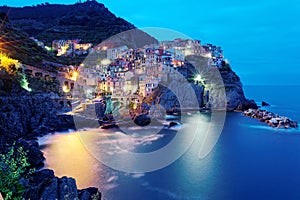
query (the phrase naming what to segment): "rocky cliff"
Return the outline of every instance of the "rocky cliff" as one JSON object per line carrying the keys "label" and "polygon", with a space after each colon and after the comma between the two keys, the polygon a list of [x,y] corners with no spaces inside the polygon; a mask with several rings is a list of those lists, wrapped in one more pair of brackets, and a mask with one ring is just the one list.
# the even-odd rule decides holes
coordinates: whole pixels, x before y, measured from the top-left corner
{"label": "rocky cliff", "polygon": [[[217,67],[209,65],[211,59],[201,56],[190,56],[186,58],[186,65],[178,69],[178,73],[172,74],[171,78],[156,89],[153,95],[153,98],[168,111],[177,111],[186,108],[220,110],[232,111],[237,110],[245,110],[251,108],[258,108],[254,100],[248,100],[244,94],[241,81],[237,74],[233,71],[228,63],[223,62],[222,67]],[[199,74],[202,80],[194,80]]]}
{"label": "rocky cliff", "polygon": [[252,108],[257,109],[258,107],[255,102],[254,100],[250,100],[246,98],[243,90],[242,83],[240,79],[236,73],[232,70],[228,64],[224,67],[224,68],[220,70],[220,74],[221,74],[225,89],[226,95],[226,102],[227,110],[231,111],[236,110],[246,110],[250,108]]}
{"label": "rocky cliff", "polygon": [[101,199],[101,194],[97,188],[90,188],[79,190],[77,188],[75,179],[66,177],[59,178],[55,176],[53,171],[46,169],[47,170],[42,170],[35,173],[27,180],[24,184],[31,188],[25,192],[24,197],[26,199],[54,200],[59,199],[69,199],[88,200],[92,199],[99,200]]}
{"label": "rocky cliff", "polygon": [[[22,147],[27,154],[28,162],[31,168],[39,169],[43,167],[45,159],[37,141],[37,137],[55,131],[61,131],[70,128],[74,128],[74,123],[72,117],[63,115],[57,115],[59,108],[53,98],[53,93],[47,93],[41,87],[39,91],[34,90],[30,93],[21,87],[17,76],[1,73],[0,80],[0,154],[7,153],[14,143],[16,148]],[[90,188],[82,191],[78,190],[74,179],[70,178],[64,178],[60,179],[54,176],[53,172],[43,170],[30,175],[29,179],[23,180],[22,185],[28,188],[24,197],[26,199],[64,199],[64,197],[83,199],[93,199],[92,196],[96,199],[101,199],[101,193],[95,188]]]}
{"label": "rocky cliff", "polygon": [[10,96],[0,97],[0,137],[1,145],[14,140],[14,139],[23,137],[28,138],[42,135],[50,132],[62,130],[66,130],[69,128],[74,128],[74,124],[72,118],[68,116],[61,115],[57,116],[58,110],[57,105],[52,98],[50,94],[26,94],[28,95],[16,96]]}
{"label": "rocky cliff", "polygon": [[[14,143],[16,148],[21,147],[27,152],[28,161],[31,168],[39,169],[43,167],[45,159],[37,141],[37,137],[55,131],[60,131],[75,127],[72,117],[63,115],[57,115],[57,107],[50,94],[32,94],[24,92],[23,90],[22,95],[4,96],[0,97],[0,154],[7,152]],[[29,177],[21,182],[26,189],[23,198],[28,199],[78,199],[82,200],[95,199],[101,199],[101,194],[97,188],[90,188],[79,190],[74,179],[66,177],[61,178],[55,177],[53,171],[44,169],[28,176]]]}

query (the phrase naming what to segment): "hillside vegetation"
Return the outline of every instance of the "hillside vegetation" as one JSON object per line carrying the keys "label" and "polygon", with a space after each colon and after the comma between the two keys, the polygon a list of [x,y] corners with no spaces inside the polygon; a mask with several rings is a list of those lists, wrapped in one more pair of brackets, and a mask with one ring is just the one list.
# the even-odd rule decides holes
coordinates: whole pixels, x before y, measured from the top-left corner
{"label": "hillside vegetation", "polygon": [[[113,14],[102,4],[95,1],[87,1],[87,2],[70,5],[44,4],[36,6],[17,8],[4,6],[0,7],[0,11],[8,13],[10,20],[15,27],[24,31],[28,34],[44,42],[50,46],[53,40],[60,39],[82,39],[82,42],[89,43],[98,44],[112,36],[125,31],[131,30],[136,28],[135,26],[121,18],[117,17]],[[149,37],[145,41],[149,40],[152,43],[157,41],[155,39],[141,31],[139,34]]]}

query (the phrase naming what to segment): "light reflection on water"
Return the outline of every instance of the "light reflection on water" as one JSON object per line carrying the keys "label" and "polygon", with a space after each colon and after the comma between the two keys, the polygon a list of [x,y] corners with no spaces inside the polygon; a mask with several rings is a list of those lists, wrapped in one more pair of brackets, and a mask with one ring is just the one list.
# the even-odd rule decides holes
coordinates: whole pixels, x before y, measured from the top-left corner
{"label": "light reflection on water", "polygon": [[[225,126],[220,139],[215,147],[209,155],[203,159],[198,158],[200,142],[199,137],[182,157],[170,166],[154,172],[142,174],[132,174],[115,171],[102,164],[92,157],[81,142],[81,138],[77,133],[57,134],[40,138],[40,143],[49,145],[44,148],[46,159],[46,167],[54,169],[56,175],[75,177],[80,188],[95,186],[99,188],[107,200],[134,200],[138,199],[149,200],[191,200],[243,200],[264,199],[280,200],[284,199],[293,200],[300,200],[300,194],[299,188],[300,182],[300,130],[275,130],[260,122],[243,116],[239,113],[230,113],[227,118]],[[299,107],[300,96],[297,92],[299,87],[276,87],[267,88],[263,87],[251,87],[246,89],[247,96],[260,101],[264,100],[271,104],[271,108],[276,113],[287,116],[299,121],[300,112]],[[122,143],[122,148],[126,148],[141,152],[159,148],[169,142],[173,137],[172,133],[164,133],[160,138],[147,138]],[[101,137],[115,134],[106,130],[89,130],[83,133],[92,142],[98,138],[91,148],[97,149],[97,142],[106,142],[107,138],[102,141]],[[113,160],[114,154],[110,154]],[[183,128],[189,124],[185,123]],[[189,122],[192,123],[192,117]]]}
{"label": "light reflection on water", "polygon": [[[197,167],[199,160],[199,151],[203,136],[208,127],[209,116],[200,116],[197,115],[189,117],[190,123],[186,123],[181,127],[182,131],[179,133],[175,130],[164,130],[157,134],[151,135],[141,135],[146,130],[142,129],[134,129],[133,134],[129,136],[116,129],[112,130],[92,129],[84,131],[73,132],[60,134],[60,133],[44,137],[40,139],[40,144],[45,146],[44,150],[46,159],[46,168],[53,169],[56,175],[60,177],[65,176],[74,177],[79,188],[91,187],[92,186],[100,188],[104,195],[111,199],[120,199],[124,190],[130,193],[135,193],[133,199],[145,194],[157,193],[158,197],[167,199],[169,198],[173,199],[174,195],[180,197],[176,190],[181,190],[187,186],[182,186],[183,176],[186,184],[193,184],[199,180],[205,180],[205,174],[211,174],[210,171],[213,167],[212,155],[203,160],[205,164],[202,170]],[[123,172],[116,171],[106,166],[92,155],[96,153],[98,158],[105,154],[110,156],[111,159],[115,159],[118,154],[123,153],[114,147],[101,151],[102,144],[117,144],[121,150],[136,152],[152,152],[165,146],[173,139],[176,134],[182,134],[182,143],[190,141],[191,131],[195,130],[195,120],[199,120],[199,116],[202,120],[198,132],[197,138],[194,142],[191,155],[186,159],[182,159],[178,166],[183,169],[178,171],[177,167],[170,166],[157,172],[132,174]],[[170,185],[162,182],[156,186],[156,181],[161,181],[161,177],[166,178],[166,176],[173,176],[173,187],[169,188]],[[123,156],[121,163],[130,163],[134,165],[138,163]],[[195,176],[190,181],[191,173]],[[154,196],[149,195],[150,199]],[[200,172],[204,169],[204,173]]]}
{"label": "light reflection on water", "polygon": [[[149,200],[181,200],[185,199],[192,200],[230,200],[235,199],[239,200],[268,199],[276,200],[287,199],[300,199],[299,187],[300,183],[300,153],[300,141],[299,130],[294,130],[287,134],[283,131],[264,129],[259,121],[244,117],[239,113],[229,113],[223,132],[217,144],[210,154],[203,159],[198,158],[204,131],[208,121],[203,118],[196,139],[186,153],[175,162],[165,168],[154,172],[134,174],[116,171],[104,165],[92,156],[89,151],[98,151],[102,144],[113,141],[120,144],[121,148],[137,152],[146,152],[160,148],[169,143],[175,135],[173,131],[164,131],[160,134],[154,135],[147,135],[135,134],[129,139],[123,136],[119,130],[104,130],[98,129],[62,134],[49,135],[40,139],[40,143],[47,145],[44,150],[46,157],[46,167],[54,169],[56,176],[68,176],[76,178],[79,188],[94,186],[99,188],[107,200],[134,200],[138,199]],[[191,116],[188,123],[184,123],[181,134],[188,135],[184,130],[191,130],[193,122],[198,116]],[[114,149],[103,153],[111,154],[111,159],[115,159],[118,152]],[[121,162],[132,162],[124,157]],[[84,135],[85,145],[81,142],[83,138],[80,134]],[[86,148],[88,143],[88,150]]]}
{"label": "light reflection on water", "polygon": [[63,176],[75,177],[77,184],[80,188],[85,187],[88,185],[93,186],[98,186],[96,182],[94,181],[96,176],[100,183],[104,181],[102,177],[97,177],[97,170],[101,170],[100,166],[95,168],[95,165],[100,165],[89,153],[82,144],[78,134],[75,132],[67,134],[57,134],[53,135],[46,140],[41,143],[46,145],[44,152],[46,159],[46,168],[50,168],[54,170],[55,174],[60,177]]}

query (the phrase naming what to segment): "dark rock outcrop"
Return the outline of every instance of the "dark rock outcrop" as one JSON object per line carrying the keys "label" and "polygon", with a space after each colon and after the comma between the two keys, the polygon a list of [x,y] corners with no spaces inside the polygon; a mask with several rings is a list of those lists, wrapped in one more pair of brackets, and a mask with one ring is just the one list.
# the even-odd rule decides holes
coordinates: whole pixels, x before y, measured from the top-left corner
{"label": "dark rock outcrop", "polygon": [[179,125],[179,123],[177,122],[170,122],[168,126],[168,128],[169,128]]}
{"label": "dark rock outcrop", "polygon": [[142,115],[139,115],[134,118],[134,123],[140,126],[146,126],[150,124],[151,123],[151,119],[149,115],[145,114],[140,114]]}
{"label": "dark rock outcrop", "polygon": [[[245,110],[251,108],[258,108],[254,100],[249,100],[245,97],[241,81],[235,72],[227,65],[221,68],[209,66],[209,59],[199,56],[187,56],[186,66],[182,67],[183,68],[177,71],[180,73],[172,73],[172,77],[168,77],[168,82],[165,82],[154,91],[153,98],[158,103],[167,110],[167,112],[171,111],[178,112],[187,108],[201,109],[222,110],[230,111],[239,110]],[[195,81],[195,75],[201,75],[201,81]],[[189,90],[189,86],[185,85],[188,81],[193,90]],[[183,76],[184,80],[181,80]]]}
{"label": "dark rock outcrop", "polygon": [[99,198],[97,199],[101,199],[101,194],[98,190],[97,188],[91,187],[89,188],[87,188],[82,190],[78,190],[78,198],[81,200],[90,200],[91,198],[95,199]]}
{"label": "dark rock outcrop", "polygon": [[236,110],[241,111],[247,110],[250,109],[257,109],[258,107],[254,100],[250,100],[246,99],[244,100],[237,106]]}
{"label": "dark rock outcrop", "polygon": [[191,85],[194,90],[194,97],[189,99],[184,99],[184,97],[188,97],[189,93],[182,84],[179,83],[174,81],[174,84],[178,85],[177,88],[177,95],[175,95],[173,91],[168,88],[163,86],[157,89],[158,96],[156,97],[158,103],[165,109],[167,113],[179,112],[189,108],[200,109],[201,105],[203,105],[203,101],[202,99],[204,92],[204,87],[195,85]]}
{"label": "dark rock outcrop", "polygon": [[229,68],[224,69],[220,69],[220,71],[224,84],[226,94],[227,102],[227,109],[228,111],[239,110],[246,110],[250,108],[257,109],[258,107],[255,102],[254,100],[249,100],[245,97],[241,81],[237,74],[228,67]]}
{"label": "dark rock outcrop", "polygon": [[51,99],[51,96],[47,94],[27,94],[29,95],[18,96],[20,95],[10,96],[4,96],[0,97],[0,137],[1,145],[8,143],[10,144],[14,141],[19,138],[28,138],[38,136],[49,133],[49,132],[66,130],[70,128],[74,128],[74,123],[71,116],[61,115],[57,115],[58,110],[56,105],[53,99]]}
{"label": "dark rock outcrop", "polygon": [[266,106],[270,106],[271,105],[266,102],[264,101],[263,100],[261,105],[264,107]]}
{"label": "dark rock outcrop", "polygon": [[298,123],[284,116],[280,116],[277,114],[275,114],[266,110],[254,109],[249,109],[245,111],[244,110],[244,115],[249,117],[258,119],[260,122],[264,122],[270,126],[274,128],[282,128],[286,129],[293,128],[298,128]]}
{"label": "dark rock outcrop", "polygon": [[77,190],[76,182],[73,178],[63,177],[61,178],[55,177],[53,170],[45,169],[40,171],[36,172],[30,176],[27,182],[25,183],[28,188],[25,193],[24,196],[25,199],[53,200],[60,199],[77,199],[82,200],[97,199],[101,199],[101,194],[97,188],[89,188],[81,190]]}
{"label": "dark rock outcrop", "polygon": [[50,98],[43,94],[37,95],[11,96],[4,97],[0,97],[0,129],[1,143],[9,142],[10,140],[14,140],[18,138],[37,135],[43,133],[47,133],[47,124],[51,122],[55,118],[56,114],[55,106],[54,105]]}

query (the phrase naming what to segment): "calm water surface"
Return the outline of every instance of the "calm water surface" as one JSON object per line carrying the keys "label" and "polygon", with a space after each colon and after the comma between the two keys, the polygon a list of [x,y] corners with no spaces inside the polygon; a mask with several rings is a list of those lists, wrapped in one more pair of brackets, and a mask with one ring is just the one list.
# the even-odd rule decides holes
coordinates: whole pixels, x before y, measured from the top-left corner
{"label": "calm water surface", "polygon": [[[140,134],[127,137],[121,132],[117,130],[90,130],[49,135],[39,139],[40,143],[45,145],[46,167],[54,170],[57,176],[69,176],[75,178],[80,188],[94,186],[100,188],[105,199],[112,200],[135,200],[139,199],[152,200],[157,199],[162,200],[181,199],[218,200],[289,199],[300,200],[300,130],[280,130],[273,129],[258,121],[244,117],[239,113],[228,113],[226,119],[225,126],[217,144],[208,156],[201,160],[198,156],[202,140],[201,130],[205,130],[207,115],[193,115],[189,117],[182,127],[183,141],[188,138],[190,129],[200,117],[203,122],[196,139],[190,147],[177,161],[166,167],[155,172],[134,174],[117,171],[102,164],[94,157],[100,157],[105,153],[110,154],[112,161],[117,153],[112,148],[101,152],[101,147],[109,140],[119,144],[125,149],[136,152],[147,152],[159,149],[167,144],[174,138],[176,131],[165,130],[155,135],[148,134],[144,129],[145,136]],[[279,114],[286,115],[300,122],[300,107],[298,103],[300,99],[298,92],[300,87],[255,87],[246,87],[246,95],[258,101],[264,100],[273,105],[269,109]],[[130,160],[123,158],[120,162],[128,163]]]}

